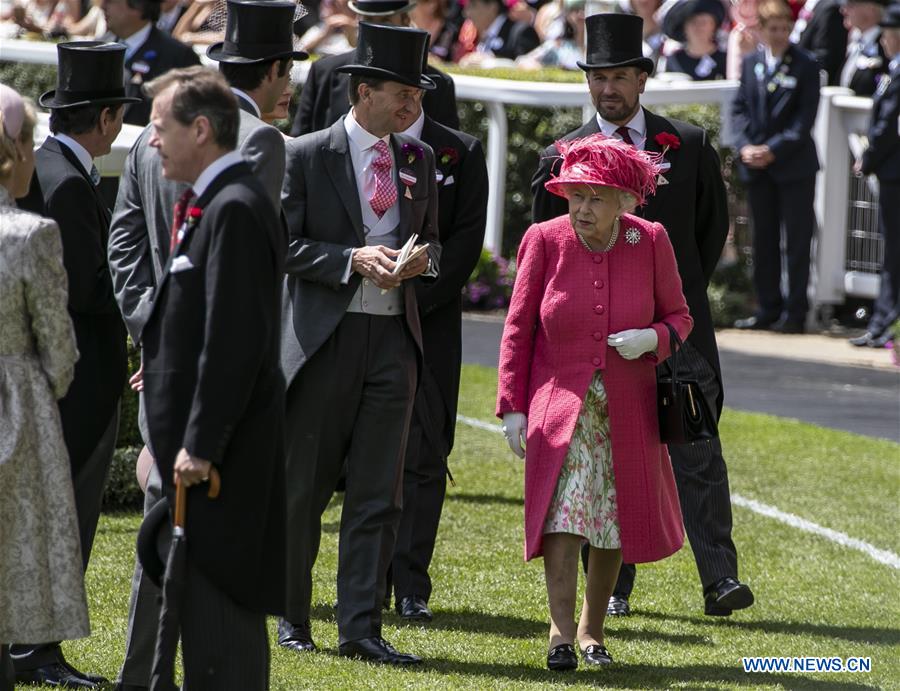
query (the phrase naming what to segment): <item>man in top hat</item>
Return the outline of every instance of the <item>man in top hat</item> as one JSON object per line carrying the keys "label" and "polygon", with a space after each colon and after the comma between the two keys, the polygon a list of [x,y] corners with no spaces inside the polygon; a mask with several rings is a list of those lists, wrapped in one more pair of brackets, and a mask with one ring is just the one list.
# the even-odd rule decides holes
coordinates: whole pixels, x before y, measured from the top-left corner
{"label": "man in top hat", "polygon": [[[187,545],[180,618],[185,690],[262,691],[269,688],[269,660],[265,614],[283,614],[285,511],[283,441],[284,387],[278,364],[280,295],[286,246],[282,226],[265,189],[236,150],[239,117],[236,99],[223,78],[212,69],[193,67],[169,72],[148,85],[153,129],[150,145],[158,149],[164,177],[189,185],[173,212],[171,251],[155,294],[153,307],[141,332],[144,392],[150,443],[168,502],[172,503],[177,479],[188,488],[185,533]],[[203,483],[214,466],[222,480],[218,498],[210,499]]]}
{"label": "man in top hat", "polygon": [[174,39],[154,25],[160,16],[160,0],[99,0],[110,33],[104,39],[118,41],[126,46],[124,76],[127,94],[140,100],[127,108],[124,119],[125,123],[144,126],[149,122],[150,100],[145,97],[142,90],[143,84],[174,68],[199,64],[199,58],[192,48]]}
{"label": "man in top hat", "polygon": [[900,316],[900,205],[897,201],[900,197],[900,106],[900,4],[895,3],[888,7],[880,24],[883,30],[881,43],[890,60],[889,73],[880,83],[875,95],[868,135],[868,145],[857,165],[858,171],[866,175],[875,175],[879,181],[878,226],[884,242],[884,255],[880,278],[880,288],[874,304],[872,314],[864,334],[851,340],[852,344],[858,346],[883,347],[891,337],[890,327]]}
{"label": "man in top hat", "polygon": [[[51,134],[35,154],[35,174],[28,197],[20,201],[21,207],[54,219],[60,228],[68,286],[68,305],[80,354],[72,384],[60,405],[63,433],[71,463],[84,569],[88,565],[101,507],[102,494],[114,450],[118,426],[119,401],[127,375],[126,334],[114,297],[105,253],[111,214],[96,188],[101,178],[92,159],[107,154],[121,129],[124,106],[138,99],[127,96],[121,79],[125,50],[121,44],[90,41],[59,44],[57,88],[40,96],[39,105],[50,109]],[[12,650],[19,681],[95,689],[100,679],[82,674],[66,663],[57,642],[36,646],[15,645]]]}
{"label": "man in top hat", "polygon": [[[400,518],[403,462],[416,385],[422,358],[422,337],[414,278],[436,275],[439,257],[437,203],[434,155],[428,145],[400,133],[415,122],[421,92],[435,85],[422,71],[428,34],[419,30],[360,23],[355,62],[340,68],[350,74],[352,110],[328,129],[288,141],[283,204],[290,232],[282,322],[282,365],[287,385],[288,589],[286,618],[279,626],[279,644],[299,651],[314,649],[309,627],[313,565],[318,549],[323,514],[346,460],[346,487],[340,531],[337,620],[341,655],[398,665],[420,662],[418,657],[399,653],[381,637],[381,606],[386,590],[385,578]],[[428,245],[427,251],[399,266],[399,250],[417,234],[416,246]]]}
{"label": "man in top hat", "polygon": [[841,10],[841,0],[808,0],[803,5],[790,39],[801,48],[810,52],[816,57],[820,68],[827,73],[827,86],[838,86],[842,69],[846,56],[848,33]]}
{"label": "man in top hat", "polygon": [[844,16],[844,24],[849,32],[846,56],[841,70],[839,84],[852,90],[859,96],[873,96],[881,79],[887,74],[889,61],[880,42],[881,30],[879,24],[889,0],[842,0],[842,12]]}
{"label": "man in top hat", "polygon": [[[684,292],[695,325],[680,354],[679,375],[698,380],[711,409],[721,413],[723,395],[717,348],[706,290],[722,250],[728,230],[727,197],[717,154],[703,130],[678,120],[665,119],[640,106],[640,97],[653,64],[641,54],[642,19],[623,14],[600,14],[586,18],[587,58],[579,66],[584,70],[597,115],[564,139],[576,139],[600,132],[664,156],[664,167],[656,194],[634,213],[665,226],[675,251]],[[706,614],[723,615],[751,604],[754,597],[748,586],[738,580],[736,549],[731,538],[732,521],[729,488],[719,437],[706,442],[669,446],[686,529],[703,586]],[[568,213],[565,200],[545,191],[544,184],[558,168],[561,159],[553,145],[543,152],[541,164],[532,181],[534,223]],[[610,615],[627,614],[635,572],[634,565],[623,565],[609,608]]]}
{"label": "man in top hat", "polygon": [[478,260],[482,249],[486,222],[488,190],[487,170],[482,146],[476,138],[442,125],[426,115],[420,105],[417,119],[403,134],[422,140],[434,150],[438,196],[438,227],[441,246],[441,275],[433,282],[417,282],[416,289],[425,359],[421,370],[407,445],[403,481],[403,510],[391,567],[396,612],[407,621],[429,621],[432,617],[428,604],[432,589],[429,567],[434,550],[447,481],[447,459],[453,447],[460,379],[462,291]]}
{"label": "man in top hat", "polygon": [[476,65],[490,57],[512,60],[531,51],[540,44],[540,39],[532,26],[528,23],[511,19],[508,15],[508,6],[506,0],[467,0],[464,11],[465,17],[471,21],[477,30],[478,40],[475,52],[466,55],[460,62],[466,65]]}
{"label": "man in top hat", "polygon": [[[153,304],[153,295],[169,256],[173,206],[186,188],[185,184],[163,178],[158,150],[149,145],[154,129],[149,125],[140,136],[129,154],[121,179],[110,231],[108,251],[115,294],[127,327],[135,343],[140,345],[140,335]],[[269,104],[280,95],[289,74],[289,67],[281,67],[279,63],[306,57],[305,53],[292,51],[291,23],[295,7],[291,2],[269,1],[245,4],[232,13],[231,33],[244,32],[244,40],[255,44],[253,27],[267,27],[273,34],[266,52],[280,57],[242,64],[220,62],[220,70],[241,83],[248,71],[259,83],[247,92],[231,87],[242,107],[238,135],[238,151],[248,163],[275,206],[279,210],[284,161],[284,139],[275,128],[262,122],[251,109]],[[159,614],[158,589],[144,576],[141,563],[136,560],[132,585],[125,655],[118,682],[120,691],[138,691],[148,686]],[[161,498],[161,485],[158,473],[150,471],[144,505],[146,515]],[[138,416],[145,444],[148,437],[142,400]],[[233,41],[231,53],[226,59],[239,57],[242,43]],[[279,67],[286,73],[278,76]],[[254,61],[258,56],[247,56]]]}
{"label": "man in top hat", "polygon": [[[296,136],[313,132],[329,127],[350,110],[350,102],[348,94],[349,76],[339,69],[355,61],[355,52],[351,50],[340,55],[325,57],[314,62],[300,91],[298,107],[292,126],[291,135]],[[425,93],[423,104],[426,113],[436,121],[454,129],[459,129],[454,83],[450,76],[430,65],[425,67],[425,74],[435,83],[435,88]],[[349,7],[364,21],[370,23],[406,27],[410,26],[409,12],[416,4],[415,0],[350,0]]]}

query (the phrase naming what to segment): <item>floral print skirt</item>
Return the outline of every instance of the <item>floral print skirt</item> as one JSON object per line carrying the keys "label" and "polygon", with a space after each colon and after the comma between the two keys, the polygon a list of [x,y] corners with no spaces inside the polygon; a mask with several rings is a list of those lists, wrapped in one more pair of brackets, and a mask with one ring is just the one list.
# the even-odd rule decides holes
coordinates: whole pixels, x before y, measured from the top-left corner
{"label": "floral print skirt", "polygon": [[567,533],[582,536],[595,548],[612,549],[621,547],[617,510],[615,481],[613,470],[607,395],[603,384],[602,373],[598,370],[594,375],[579,414],[567,454],[558,479],[555,494],[550,504],[544,526],[543,533]]}

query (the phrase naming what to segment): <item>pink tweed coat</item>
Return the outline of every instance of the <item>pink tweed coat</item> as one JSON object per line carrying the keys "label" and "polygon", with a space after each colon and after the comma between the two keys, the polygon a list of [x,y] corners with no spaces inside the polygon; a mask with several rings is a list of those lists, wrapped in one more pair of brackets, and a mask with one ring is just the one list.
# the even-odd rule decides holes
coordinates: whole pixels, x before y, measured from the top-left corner
{"label": "pink tweed coat", "polygon": [[[684,340],[693,326],[684,297],[673,250],[664,227],[625,213],[621,218],[620,234],[614,247],[606,253],[590,253],[579,241],[566,215],[529,227],[519,248],[517,276],[501,342],[496,415],[516,411],[528,414],[525,472],[525,560],[542,555],[542,530],[583,401],[595,370],[602,370],[609,403],[611,439],[623,560],[628,563],[656,561],[672,554],[682,546],[684,534],[678,496],[666,447],[660,443],[657,418],[655,366],[670,355],[668,322]],[[656,355],[647,354],[635,360],[625,360],[606,341],[610,333],[651,326],[657,333],[659,344]]]}

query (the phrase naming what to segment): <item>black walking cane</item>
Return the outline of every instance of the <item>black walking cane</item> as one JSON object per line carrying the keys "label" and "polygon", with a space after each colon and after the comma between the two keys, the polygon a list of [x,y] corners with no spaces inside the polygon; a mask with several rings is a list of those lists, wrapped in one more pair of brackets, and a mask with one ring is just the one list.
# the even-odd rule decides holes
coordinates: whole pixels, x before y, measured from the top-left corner
{"label": "black walking cane", "polygon": [[[186,517],[186,489],[179,478],[176,482],[176,493],[172,539],[161,585],[162,597],[155,652],[150,682],[150,691],[176,691],[178,687],[174,684],[174,670],[177,645],[180,633],[180,610],[186,575],[186,538],[184,529]],[[209,489],[207,495],[211,500],[218,496],[220,488],[220,477],[216,468],[211,468],[209,475]]]}

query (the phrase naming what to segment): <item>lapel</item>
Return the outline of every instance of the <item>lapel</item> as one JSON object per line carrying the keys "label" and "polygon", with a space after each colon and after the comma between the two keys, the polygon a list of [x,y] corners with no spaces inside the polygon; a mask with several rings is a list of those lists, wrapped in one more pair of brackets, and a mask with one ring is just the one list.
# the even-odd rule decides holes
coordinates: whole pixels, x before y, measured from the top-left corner
{"label": "lapel", "polygon": [[154,25],[151,29],[146,40],[139,46],[125,62],[126,78],[129,81],[137,77],[133,68],[134,63],[140,63],[146,66],[147,69],[139,71],[140,81],[135,83],[140,84],[152,78],[153,70],[153,65],[160,57],[159,51],[156,47],[156,35],[158,31]]}
{"label": "lapel", "polygon": [[[427,190],[427,181],[418,179],[423,176],[421,172],[422,166],[417,160],[408,165],[401,149],[402,143],[397,135],[392,134],[390,138],[395,164],[393,171],[394,183],[397,187],[398,195],[399,225],[399,233],[401,242],[405,242],[410,235],[411,201],[406,195],[407,190],[411,190],[424,182]],[[402,167],[413,171],[417,179],[415,185],[410,187],[400,181],[399,172]]]}
{"label": "lapel", "polygon": [[61,155],[80,176],[86,180],[92,192],[95,203],[103,221],[102,235],[105,238],[108,232],[111,219],[111,213],[90,178],[90,176],[83,168],[78,158],[72,150],[54,138],[48,137],[42,147],[51,152]]}
{"label": "lapel", "polygon": [[331,179],[339,198],[343,204],[352,223],[354,231],[361,244],[365,246],[365,237],[356,178],[349,149],[349,143],[346,131],[344,127],[344,117],[342,117],[330,127],[328,146],[321,148],[326,170]]}
{"label": "lapel", "polygon": [[765,110],[771,113],[769,117],[774,119],[784,108],[787,103],[790,99],[790,96],[796,92],[796,85],[794,89],[785,88],[782,81],[785,77],[792,76],[794,60],[794,51],[792,47],[789,47],[784,56],[776,71],[768,81],[766,88],[767,94],[765,105]]}
{"label": "lapel", "polygon": [[754,112],[754,119],[757,123],[766,121],[767,117],[766,111],[767,87],[770,78],[767,73],[767,68],[764,50],[759,50],[756,52],[753,70],[753,83],[755,88],[751,92],[753,96],[751,107]]}
{"label": "lapel", "polygon": [[239,109],[255,117],[257,117],[256,111],[251,103],[243,96],[239,94],[235,94],[238,101]]}
{"label": "lapel", "polygon": [[496,48],[492,46],[487,47],[494,52],[504,50],[507,46],[513,26],[513,22],[507,18],[501,26],[497,34],[496,38],[500,39],[500,43]]}
{"label": "lapel", "polygon": [[[644,149],[649,152],[662,154],[663,148],[656,141],[656,136],[664,132],[672,134],[681,138],[678,132],[668,120],[651,112],[644,108],[646,127],[646,138]],[[633,213],[644,218],[653,218],[658,217],[654,210],[659,202],[660,193],[667,186],[662,186],[657,189],[657,193],[649,197],[645,205],[636,209]],[[670,168],[661,173],[670,183],[678,174],[678,170],[680,149],[670,149],[665,154],[664,160],[670,163]]]}

